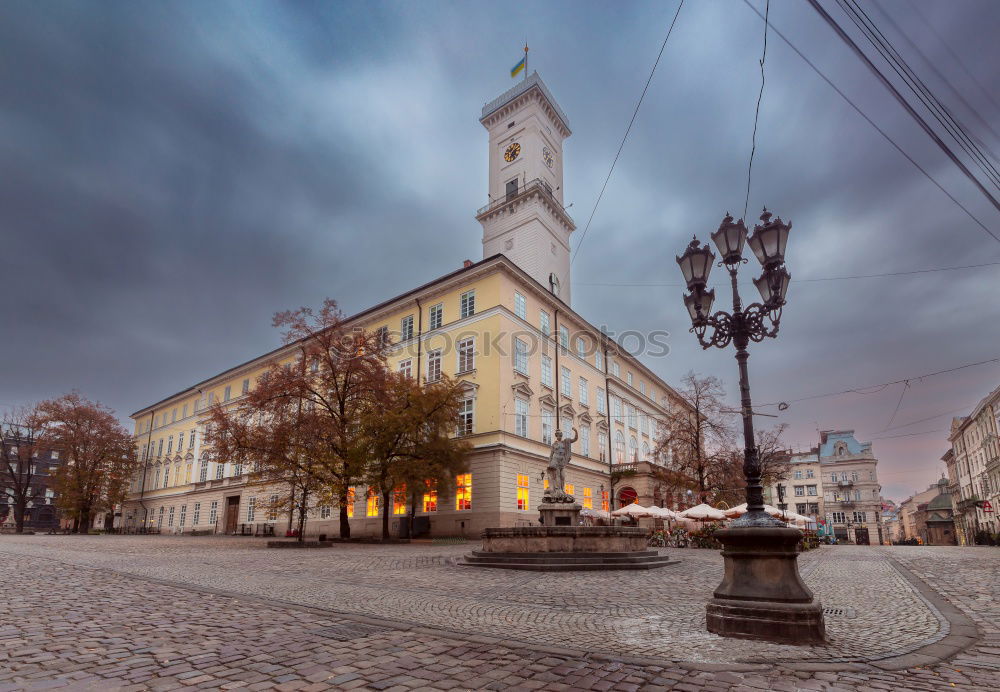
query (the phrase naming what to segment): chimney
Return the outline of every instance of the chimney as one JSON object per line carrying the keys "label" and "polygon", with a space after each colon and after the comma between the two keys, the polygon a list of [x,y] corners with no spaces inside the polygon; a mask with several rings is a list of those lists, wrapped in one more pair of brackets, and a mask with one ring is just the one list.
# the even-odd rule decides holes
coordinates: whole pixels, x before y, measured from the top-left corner
{"label": "chimney", "polygon": [[463,263],[463,268],[467,268],[472,266],[473,264],[472,260],[466,259]]}

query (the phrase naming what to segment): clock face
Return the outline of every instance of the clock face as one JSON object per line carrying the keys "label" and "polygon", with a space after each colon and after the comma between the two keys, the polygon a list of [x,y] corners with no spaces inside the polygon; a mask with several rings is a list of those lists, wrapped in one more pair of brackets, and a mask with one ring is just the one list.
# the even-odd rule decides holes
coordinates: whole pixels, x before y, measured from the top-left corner
{"label": "clock face", "polygon": [[509,145],[506,149],[504,153],[504,157],[505,161],[509,162],[513,162],[519,155],[521,151],[521,145],[516,142]]}
{"label": "clock face", "polygon": [[554,155],[547,147],[543,147],[542,154],[543,160],[547,167],[552,168],[554,161]]}

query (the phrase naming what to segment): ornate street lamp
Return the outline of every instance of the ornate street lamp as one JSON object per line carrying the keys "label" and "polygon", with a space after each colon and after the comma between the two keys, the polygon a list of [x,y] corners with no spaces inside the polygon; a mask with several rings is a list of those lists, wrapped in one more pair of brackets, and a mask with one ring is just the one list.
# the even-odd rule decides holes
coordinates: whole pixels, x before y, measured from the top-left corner
{"label": "ornate street lamp", "polygon": [[[797,570],[797,554],[801,531],[789,527],[765,513],[759,454],[754,437],[753,416],[747,367],[748,345],[777,335],[790,277],[783,263],[791,223],[784,223],[765,209],[749,237],[743,220],[735,221],[728,213],[712,237],[721,257],[719,264],[729,271],[733,296],[733,310],[711,313],[715,290],[707,290],[707,279],[716,256],[695,238],[677,260],[690,292],[684,295],[684,303],[692,320],[692,331],[704,349],[735,345],[739,371],[744,443],[743,473],[746,479],[748,512],[716,535],[724,545],[725,576],[707,607],[707,630],[723,636],[805,644],[825,641],[825,629],[821,605],[802,581]],[[740,265],[747,262],[742,253],[747,243],[762,266],[763,274],[753,281],[763,300],[743,307],[736,281]]]}

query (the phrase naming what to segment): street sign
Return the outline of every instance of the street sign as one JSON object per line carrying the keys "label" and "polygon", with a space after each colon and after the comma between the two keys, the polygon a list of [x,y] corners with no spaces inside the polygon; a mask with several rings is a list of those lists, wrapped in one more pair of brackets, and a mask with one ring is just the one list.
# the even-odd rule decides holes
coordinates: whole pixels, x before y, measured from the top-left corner
{"label": "street sign", "polygon": [[982,508],[984,512],[991,513],[993,512],[993,508],[991,503],[987,500],[982,503]]}

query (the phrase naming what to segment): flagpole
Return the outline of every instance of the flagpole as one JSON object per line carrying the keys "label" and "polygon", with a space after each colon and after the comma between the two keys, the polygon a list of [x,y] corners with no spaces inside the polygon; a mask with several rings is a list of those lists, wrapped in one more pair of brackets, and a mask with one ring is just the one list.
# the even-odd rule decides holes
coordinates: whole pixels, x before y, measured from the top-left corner
{"label": "flagpole", "polygon": [[528,67],[528,50],[529,50],[527,42],[525,42],[524,50],[525,54],[524,80],[526,80],[528,76],[529,72]]}

